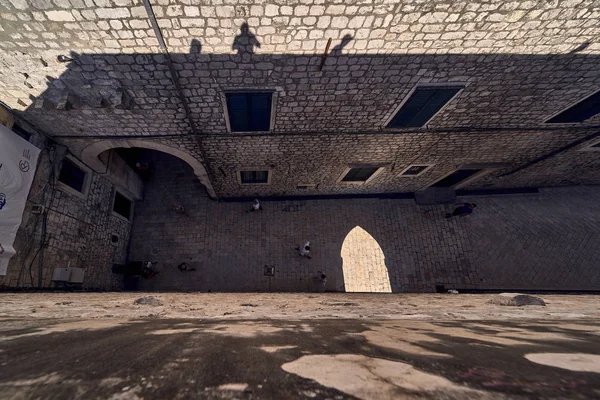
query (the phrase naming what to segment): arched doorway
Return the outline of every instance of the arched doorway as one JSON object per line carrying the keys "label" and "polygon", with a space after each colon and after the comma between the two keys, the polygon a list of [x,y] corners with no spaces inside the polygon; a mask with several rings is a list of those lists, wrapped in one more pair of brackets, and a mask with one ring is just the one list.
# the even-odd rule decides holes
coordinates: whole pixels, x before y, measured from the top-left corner
{"label": "arched doorway", "polygon": [[341,255],[343,262],[342,268],[345,288],[345,292],[368,292],[391,293],[392,291],[387,267],[385,263],[385,257],[380,245],[368,232],[359,226],[356,226],[349,232],[344,240],[341,251]]}
{"label": "arched doorway", "polygon": [[107,171],[107,165],[98,156],[105,151],[116,148],[141,148],[160,151],[174,156],[184,161],[192,167],[195,175],[206,188],[209,197],[216,199],[217,197],[206,170],[200,161],[189,153],[174,147],[155,141],[139,139],[113,139],[98,141],[88,145],[82,150],[79,158],[87,165],[100,174],[106,175]]}

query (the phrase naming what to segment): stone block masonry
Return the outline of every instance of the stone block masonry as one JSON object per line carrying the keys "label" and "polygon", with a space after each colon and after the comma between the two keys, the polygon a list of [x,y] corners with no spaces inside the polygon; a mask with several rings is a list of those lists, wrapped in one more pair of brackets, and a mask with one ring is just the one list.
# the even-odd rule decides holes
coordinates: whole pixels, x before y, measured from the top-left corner
{"label": "stone block masonry", "polygon": [[[162,53],[141,0],[0,0],[0,100],[13,109],[16,115],[57,140],[79,158],[87,145],[105,140],[134,138],[177,148],[204,165],[218,197],[319,195],[406,192],[422,190],[466,163],[503,165],[465,186],[470,189],[599,184],[599,152],[581,150],[594,144],[600,125],[599,114],[577,124],[546,124],[547,119],[600,89],[600,6],[595,0],[489,2],[485,0],[441,2],[415,0],[347,1],[299,0],[295,1],[175,0],[152,0],[153,9],[170,55]],[[464,85],[464,89],[423,127],[399,130],[387,130],[387,123],[417,85]],[[226,91],[272,90],[273,94],[273,120],[269,132],[236,133],[227,131]],[[110,184],[100,176],[92,175],[98,192],[88,200],[70,199],[67,193],[54,201],[75,202],[76,217],[84,221],[92,214],[105,229],[82,228],[83,235],[72,238],[78,249],[91,239],[102,242],[108,231],[116,230],[126,235],[126,227],[93,207],[106,210]],[[364,185],[347,185],[336,182],[349,165],[375,165],[385,168],[375,179]],[[240,186],[236,174],[243,169],[270,170],[270,185]],[[412,164],[434,165],[423,174],[412,178],[399,177],[400,172]],[[56,225],[87,226],[56,215]],[[329,39],[333,42],[321,70],[321,59]],[[87,257],[88,252],[73,253],[68,258]],[[96,258],[108,261],[107,248]],[[299,190],[298,184],[315,185]]]}
{"label": "stone block masonry", "polygon": [[[31,213],[34,205],[44,205],[47,214],[46,231],[43,248],[42,289],[55,287],[51,280],[54,268],[76,267],[84,269],[85,273],[83,284],[83,289],[118,290],[123,288],[122,277],[111,273],[111,263],[125,263],[130,231],[130,222],[116,216],[112,212],[114,189],[113,185],[97,173],[87,170],[89,185],[85,194],[80,194],[58,182],[58,173],[66,149],[62,146],[52,147],[34,130],[29,129],[33,134],[30,141],[43,149],[28,200],[23,219],[23,223],[18,232],[15,244],[17,254],[11,259],[6,276],[0,277],[0,289],[23,288],[38,288],[40,247],[42,233],[43,215]],[[111,239],[113,235],[118,236],[118,242],[113,244]],[[51,172],[55,168],[54,179]]]}
{"label": "stone block masonry", "polygon": [[[546,189],[535,195],[481,196],[461,199],[479,204],[472,216],[445,220],[444,214],[452,210],[452,206],[417,206],[412,200],[368,199],[273,201],[262,201],[263,212],[248,212],[252,202],[216,202],[209,200],[199,188],[189,167],[174,157],[157,153],[155,179],[147,184],[145,200],[137,206],[132,231],[131,258],[158,260],[159,275],[142,283],[146,290],[255,291],[317,291],[322,289],[314,278],[319,270],[327,273],[327,291],[434,292],[436,284],[455,289],[597,289],[600,282],[598,241],[600,234],[597,204],[600,199],[600,191],[594,187]],[[301,257],[294,248],[308,239],[311,243],[311,260]],[[176,214],[168,207],[174,199],[184,203],[189,215]],[[264,275],[264,265],[275,265],[275,276],[271,278]],[[197,271],[181,272],[176,267],[183,262]]]}

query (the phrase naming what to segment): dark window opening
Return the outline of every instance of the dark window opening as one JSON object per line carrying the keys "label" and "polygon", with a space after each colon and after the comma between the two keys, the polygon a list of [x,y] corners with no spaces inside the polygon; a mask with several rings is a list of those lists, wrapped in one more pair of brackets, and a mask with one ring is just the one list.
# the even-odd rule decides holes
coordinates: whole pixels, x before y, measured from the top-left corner
{"label": "dark window opening", "polygon": [[226,93],[226,99],[231,132],[256,131],[270,131],[272,93],[262,92],[257,93]]}
{"label": "dark window opening", "polygon": [[269,171],[240,171],[241,184],[264,184],[268,183]]}
{"label": "dark window opening", "polygon": [[430,167],[426,165],[414,165],[412,166],[411,166],[402,173],[402,175],[407,176],[414,176],[418,175]]}
{"label": "dark window opening", "polygon": [[12,131],[24,139],[28,141],[30,140],[31,134],[16,124],[14,124],[12,128]]}
{"label": "dark window opening", "polygon": [[571,107],[550,119],[545,123],[573,123],[582,122],[592,117],[600,112],[600,91],[583,100]]}
{"label": "dark window opening", "polygon": [[471,177],[483,169],[463,169],[455,172],[440,180],[432,185],[432,187],[451,187]]}
{"label": "dark window opening", "polygon": [[342,179],[342,182],[366,182],[380,167],[359,167],[357,168],[351,168]]}
{"label": "dark window opening", "polygon": [[115,195],[113,207],[113,211],[129,220],[131,215],[131,210],[132,202],[117,191]]}
{"label": "dark window opening", "polygon": [[82,169],[77,166],[71,161],[65,158],[63,160],[59,176],[59,181],[76,190],[79,192],[83,193],[83,191],[86,173]]}
{"label": "dark window opening", "polygon": [[417,88],[396,114],[388,126],[390,128],[422,127],[464,87],[460,86],[452,86],[450,87],[421,87]]}
{"label": "dark window opening", "polygon": [[305,190],[314,188],[317,186],[314,184],[298,184],[296,188],[299,190]]}

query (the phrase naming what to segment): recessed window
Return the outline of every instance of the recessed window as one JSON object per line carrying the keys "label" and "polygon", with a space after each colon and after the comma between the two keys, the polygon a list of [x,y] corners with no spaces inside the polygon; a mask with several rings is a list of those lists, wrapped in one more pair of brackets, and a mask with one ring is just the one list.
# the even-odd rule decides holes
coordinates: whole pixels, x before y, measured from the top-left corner
{"label": "recessed window", "polygon": [[600,141],[596,141],[590,145],[588,145],[580,149],[580,151],[592,151],[596,152],[600,151]]}
{"label": "recessed window", "polygon": [[372,179],[381,172],[383,171],[383,167],[373,166],[366,166],[362,167],[350,167],[343,173],[341,178],[337,180],[341,183],[366,183]]}
{"label": "recessed window", "polygon": [[238,175],[239,183],[243,185],[269,184],[270,182],[271,175],[270,171],[266,170],[254,170],[250,171],[238,171]]}
{"label": "recessed window", "polygon": [[412,165],[408,167],[401,172],[399,176],[406,177],[416,177],[421,175],[426,171],[434,165],[430,164],[423,164],[421,165]]}
{"label": "recessed window", "polygon": [[24,139],[28,141],[30,140],[31,134],[16,124],[14,124],[12,128],[12,131]]}
{"label": "recessed window", "polygon": [[85,171],[68,158],[64,158],[62,163],[60,172],[58,180],[73,189],[83,194],[85,185],[86,173]]}
{"label": "recessed window", "polygon": [[232,132],[257,131],[269,131],[271,118],[272,93],[268,92],[257,92],[253,93],[226,93],[226,102],[230,128]]}
{"label": "recessed window", "polygon": [[575,123],[582,122],[592,117],[600,112],[600,90],[592,95],[586,98],[578,103],[563,111],[551,118],[545,123]]}
{"label": "recessed window", "polygon": [[130,220],[131,214],[132,205],[132,201],[127,198],[117,191],[115,191],[115,195],[113,205],[113,211],[117,214],[129,220]]}
{"label": "recessed window", "polygon": [[463,89],[463,86],[430,86],[428,87],[418,87],[399,109],[388,125],[388,128],[397,128],[422,127],[452,99],[459,91]]}

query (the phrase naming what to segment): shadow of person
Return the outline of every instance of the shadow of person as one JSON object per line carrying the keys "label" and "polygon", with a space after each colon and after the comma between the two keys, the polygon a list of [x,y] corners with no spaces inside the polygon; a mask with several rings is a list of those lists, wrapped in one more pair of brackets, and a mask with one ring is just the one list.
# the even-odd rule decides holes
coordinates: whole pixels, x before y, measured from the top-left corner
{"label": "shadow of person", "polygon": [[255,35],[250,32],[249,27],[247,23],[243,23],[240,29],[241,30],[240,34],[235,37],[232,47],[233,50],[236,50],[238,55],[249,54],[254,54],[254,47],[260,48],[261,46]]}
{"label": "shadow of person", "polygon": [[201,49],[202,47],[201,42],[197,39],[192,39],[190,44],[190,48],[189,53],[192,54],[197,54],[201,53]]}
{"label": "shadow of person", "polygon": [[347,46],[349,42],[353,40],[353,38],[350,34],[346,34],[342,39],[340,43],[333,48],[330,54],[330,55],[334,56],[338,56],[341,55],[342,49]]}

